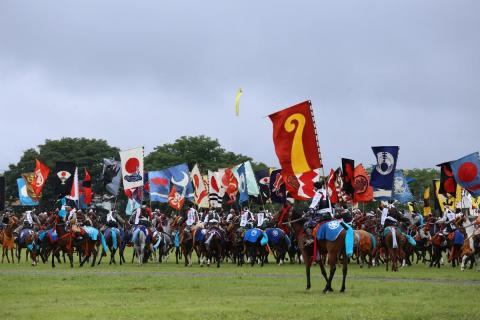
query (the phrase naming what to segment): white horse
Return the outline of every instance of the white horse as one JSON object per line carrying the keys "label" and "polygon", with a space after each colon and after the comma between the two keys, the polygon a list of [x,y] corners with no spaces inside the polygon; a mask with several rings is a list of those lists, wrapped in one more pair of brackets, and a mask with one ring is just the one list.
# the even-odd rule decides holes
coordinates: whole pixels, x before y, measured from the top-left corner
{"label": "white horse", "polygon": [[136,228],[133,233],[132,237],[132,241],[134,246],[136,255],[140,266],[143,264],[144,253],[146,242],[146,237],[144,233],[145,232],[142,232],[140,228]]}
{"label": "white horse", "polygon": [[462,225],[465,230],[466,236],[467,236],[461,249],[461,258],[462,256],[461,270],[464,271],[466,266],[466,261],[473,256],[475,257],[475,262],[478,266],[477,260],[480,258],[479,255],[474,256],[475,254],[474,240],[475,236],[480,235],[480,229],[478,230],[475,229],[475,225],[472,221],[471,223],[468,218],[465,218]]}

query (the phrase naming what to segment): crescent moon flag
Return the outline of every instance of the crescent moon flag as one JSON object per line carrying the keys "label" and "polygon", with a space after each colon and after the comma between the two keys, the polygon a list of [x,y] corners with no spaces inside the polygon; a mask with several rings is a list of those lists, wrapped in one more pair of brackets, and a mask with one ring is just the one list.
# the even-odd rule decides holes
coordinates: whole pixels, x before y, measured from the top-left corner
{"label": "crescent moon flag", "polygon": [[143,186],[144,184],[143,169],[144,171],[144,156],[143,147],[138,147],[130,150],[120,151],[120,156],[122,167],[122,178],[124,189],[126,190]]}
{"label": "crescent moon flag", "polygon": [[50,170],[48,167],[37,159],[36,160],[36,166],[34,172],[34,178],[32,182],[31,181],[31,186],[34,192],[38,197],[41,195],[43,187],[45,184],[49,174]]}
{"label": "crescent moon flag", "polygon": [[319,170],[322,166],[321,157],[318,144],[314,119],[310,101],[305,101],[298,104],[269,115],[273,125],[273,139],[276,153],[280,163],[287,189],[295,199],[303,200],[314,197],[314,193],[313,182],[319,179]]}
{"label": "crescent moon flag", "polygon": [[455,161],[450,162],[454,177],[457,183],[466,190],[473,196],[476,197],[480,196],[480,157],[478,152],[475,152],[459,159]]}

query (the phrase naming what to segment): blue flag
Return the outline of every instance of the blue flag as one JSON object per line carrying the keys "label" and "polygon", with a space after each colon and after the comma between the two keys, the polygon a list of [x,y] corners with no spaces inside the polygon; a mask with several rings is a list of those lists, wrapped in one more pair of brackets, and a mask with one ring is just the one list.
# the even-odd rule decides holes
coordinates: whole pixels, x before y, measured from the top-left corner
{"label": "blue flag", "polygon": [[403,204],[414,200],[413,194],[411,192],[409,188],[407,180],[402,170],[395,170],[394,176],[393,191],[393,197],[398,201]]}
{"label": "blue flag", "polygon": [[170,184],[171,174],[167,169],[159,171],[148,171],[148,177],[150,192],[150,200],[153,202],[157,202],[168,203],[168,196],[170,189]]}
{"label": "blue flag", "polygon": [[39,204],[40,203],[35,201],[30,197],[28,196],[27,189],[24,178],[18,178],[17,181],[18,190],[19,194],[19,197],[21,205],[28,206],[35,206]]}
{"label": "blue flag", "polygon": [[189,200],[194,200],[194,191],[190,176],[190,172],[186,163],[181,164],[167,169],[169,172],[171,177],[170,180],[171,184],[175,186],[177,193]]}
{"label": "blue flag", "polygon": [[240,197],[239,198],[239,202],[242,203],[248,201],[248,196],[247,179],[246,174],[245,167],[244,163],[237,168],[238,177],[238,189]]}
{"label": "blue flag", "polygon": [[395,171],[398,156],[399,146],[383,146],[379,147],[371,147],[376,157],[377,163],[372,169],[370,185],[374,187],[374,197],[377,199],[380,194],[383,197],[387,197],[392,196],[392,190]]}
{"label": "blue flag", "polygon": [[457,183],[466,190],[473,196],[476,197],[480,196],[480,157],[478,152],[476,152],[461,158],[455,161],[450,162],[454,177]]}

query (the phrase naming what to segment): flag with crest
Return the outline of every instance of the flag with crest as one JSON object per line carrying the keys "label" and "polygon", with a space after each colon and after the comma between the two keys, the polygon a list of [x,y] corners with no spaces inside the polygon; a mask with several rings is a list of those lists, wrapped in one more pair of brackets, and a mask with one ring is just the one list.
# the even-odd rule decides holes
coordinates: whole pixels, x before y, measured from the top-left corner
{"label": "flag with crest", "polygon": [[270,195],[272,202],[284,204],[286,201],[287,196],[286,193],[286,187],[284,181],[284,179],[281,173],[281,169],[277,169],[279,170],[274,170],[271,172],[269,185],[270,183]]}
{"label": "flag with crest", "polygon": [[74,162],[56,162],[56,166],[54,172],[54,176],[55,188],[56,194],[63,196],[69,195],[71,191],[74,180],[74,176],[76,167]]}
{"label": "flag with crest", "polygon": [[403,172],[403,170],[395,170],[394,178],[393,193],[393,198],[399,202],[403,204],[407,203],[411,201],[414,201],[414,198],[411,192],[405,176]]}
{"label": "flag with crest", "polygon": [[38,198],[41,194],[43,188],[47,180],[50,170],[47,166],[37,159],[36,160],[36,166],[34,172],[34,178],[32,182],[31,181],[31,186],[34,192],[37,196]]}
{"label": "flag with crest", "polygon": [[370,183],[374,189],[374,198],[378,200],[388,200],[392,198],[393,181],[397,162],[399,147],[397,146],[381,146],[377,147],[372,147],[372,150],[375,155],[377,163],[372,169]]}
{"label": "flag with crest", "polygon": [[270,179],[270,169],[266,169],[255,172],[255,176],[258,184],[260,193],[259,195],[259,199],[260,203],[264,204],[269,198],[270,200],[270,189],[269,185]]}
{"label": "flag with crest", "polygon": [[306,101],[301,103],[269,115],[273,125],[273,139],[276,153],[282,168],[282,173],[287,189],[292,197],[301,200],[311,198],[315,195],[313,183],[319,179],[320,168],[322,167],[314,119],[310,101]]}
{"label": "flag with crest", "polygon": [[370,185],[369,177],[367,172],[361,163],[355,167],[354,172],[354,181],[353,183],[355,192],[354,197],[354,202],[368,202],[373,200],[373,189]]}
{"label": "flag with crest", "polygon": [[354,196],[355,191],[354,186],[354,160],[350,159],[343,158],[341,159],[342,165],[342,171],[343,187],[343,191],[344,191],[348,194],[350,198],[353,198]]}
{"label": "flag with crest", "polygon": [[134,188],[143,187],[144,183],[144,154],[143,147],[139,147],[137,148],[121,151],[120,152],[120,156],[122,168],[123,183],[124,189],[130,189]]}
{"label": "flag with crest", "polygon": [[450,162],[452,171],[456,181],[460,186],[469,192],[472,196],[476,197],[480,196],[480,157],[478,152],[475,152],[459,159],[454,161]]}
{"label": "flag with crest", "polygon": [[28,173],[22,173],[22,177],[25,181],[25,183],[27,191],[28,196],[34,201],[37,202],[41,199],[41,194],[37,195],[34,190],[33,185],[35,181],[35,174],[34,172],[30,172]]}
{"label": "flag with crest", "polygon": [[202,176],[199,169],[198,164],[195,164],[190,174],[191,179],[195,190],[195,202],[198,206],[200,208],[207,208],[209,207],[208,198],[208,191],[205,184]]}
{"label": "flag with crest", "polygon": [[238,167],[237,171],[239,178],[238,177],[238,182],[239,202],[242,203],[248,201],[248,192],[247,179],[245,169],[245,165],[243,164]]}

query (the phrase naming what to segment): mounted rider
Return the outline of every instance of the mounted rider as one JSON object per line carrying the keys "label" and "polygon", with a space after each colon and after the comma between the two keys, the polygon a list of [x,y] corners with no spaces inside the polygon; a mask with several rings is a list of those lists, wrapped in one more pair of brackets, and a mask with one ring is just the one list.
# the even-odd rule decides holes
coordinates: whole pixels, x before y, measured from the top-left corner
{"label": "mounted rider", "polygon": [[305,246],[308,246],[312,244],[314,240],[312,233],[314,227],[319,223],[324,221],[333,220],[333,215],[332,210],[329,198],[326,190],[323,181],[318,181],[314,183],[315,194],[308,210],[304,213],[303,217],[306,221],[304,224],[304,229],[307,236],[305,242]]}
{"label": "mounted rider", "polygon": [[[34,225],[40,226],[40,222],[33,210],[31,211],[29,210],[24,213],[21,220],[19,221],[23,221],[23,224],[19,225],[13,232],[17,234],[21,234],[19,233],[24,229],[34,229]],[[8,220],[7,223],[5,224],[8,224]]]}

